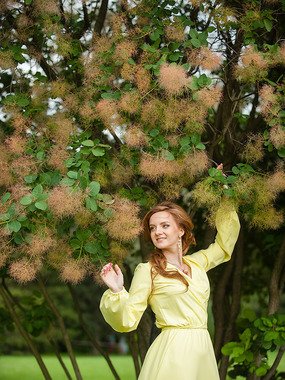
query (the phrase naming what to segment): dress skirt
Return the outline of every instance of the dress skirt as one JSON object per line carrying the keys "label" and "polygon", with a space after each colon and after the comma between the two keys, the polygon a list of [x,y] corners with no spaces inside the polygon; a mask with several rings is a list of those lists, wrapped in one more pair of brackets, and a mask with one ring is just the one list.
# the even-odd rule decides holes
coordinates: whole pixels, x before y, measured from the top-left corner
{"label": "dress skirt", "polygon": [[170,327],[162,330],[160,334],[155,340],[148,351],[138,380],[219,380],[219,376],[213,348],[210,336],[207,329],[193,329],[189,328],[185,329]]}

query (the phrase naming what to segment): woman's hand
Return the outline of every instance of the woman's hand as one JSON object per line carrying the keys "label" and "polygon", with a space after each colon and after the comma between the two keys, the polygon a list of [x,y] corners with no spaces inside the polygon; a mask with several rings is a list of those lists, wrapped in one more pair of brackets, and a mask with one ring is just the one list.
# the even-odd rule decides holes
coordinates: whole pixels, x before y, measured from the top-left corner
{"label": "woman's hand", "polygon": [[103,267],[100,274],[101,277],[104,282],[110,289],[113,293],[116,293],[122,290],[124,282],[123,275],[121,270],[117,264],[113,265],[112,263],[109,263]]}

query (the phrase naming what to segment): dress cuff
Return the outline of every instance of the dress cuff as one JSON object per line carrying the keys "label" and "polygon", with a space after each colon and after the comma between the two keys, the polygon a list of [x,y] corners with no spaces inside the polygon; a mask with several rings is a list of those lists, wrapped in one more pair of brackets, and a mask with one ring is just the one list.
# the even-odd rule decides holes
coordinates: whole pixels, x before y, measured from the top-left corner
{"label": "dress cuff", "polygon": [[123,289],[121,291],[117,292],[112,292],[111,289],[107,289],[105,293],[109,293],[110,295],[117,296],[117,295],[119,296],[128,292],[126,290],[123,286]]}

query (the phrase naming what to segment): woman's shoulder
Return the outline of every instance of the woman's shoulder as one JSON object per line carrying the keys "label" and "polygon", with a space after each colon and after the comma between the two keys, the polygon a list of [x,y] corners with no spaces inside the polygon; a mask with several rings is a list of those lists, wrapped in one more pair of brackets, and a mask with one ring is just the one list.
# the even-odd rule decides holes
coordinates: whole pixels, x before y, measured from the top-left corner
{"label": "woman's shoulder", "polygon": [[193,263],[204,268],[206,263],[206,259],[204,253],[203,255],[202,251],[197,251],[197,252],[190,254],[184,256],[184,260],[188,262],[189,264]]}
{"label": "woman's shoulder", "polygon": [[143,262],[145,263],[140,263],[136,266],[135,271],[136,272],[147,272],[151,270],[151,266],[150,262]]}
{"label": "woman's shoulder", "polygon": [[136,268],[150,268],[151,266],[150,262],[148,261],[146,262],[142,262],[137,265]]}

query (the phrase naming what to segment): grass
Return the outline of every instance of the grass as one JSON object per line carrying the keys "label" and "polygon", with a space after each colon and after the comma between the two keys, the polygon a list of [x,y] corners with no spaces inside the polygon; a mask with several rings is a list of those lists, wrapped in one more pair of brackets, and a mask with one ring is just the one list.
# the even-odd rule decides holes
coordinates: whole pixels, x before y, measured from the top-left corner
{"label": "grass", "polygon": [[[0,380],[45,380],[34,357],[29,355],[26,356],[22,355],[20,356],[13,355],[9,356],[0,356]],[[86,356],[78,356],[77,360],[84,380],[113,380],[114,378],[106,362],[102,357]],[[133,362],[130,356],[111,356],[112,362],[120,376],[121,380],[135,380],[135,374]],[[53,380],[66,380],[66,377],[60,365],[54,356],[43,356],[44,361],[48,369]],[[72,367],[67,357],[64,357],[64,360],[72,375]],[[279,371],[285,371],[285,361],[283,360],[278,367]],[[270,353],[269,355],[271,364],[273,361],[276,353]],[[244,378],[238,376],[237,380],[243,380]],[[74,374],[72,379],[75,379]]]}
{"label": "grass", "polygon": [[[9,356],[0,356],[0,380],[45,380],[36,361],[33,356],[20,356],[13,355]],[[102,357],[86,356],[78,356],[77,358],[78,364],[84,380],[112,380],[114,378],[106,362]],[[135,375],[134,366],[130,356],[112,356],[111,359],[113,364],[120,376],[121,380],[135,380]],[[57,380],[66,380],[66,376],[57,359],[53,356],[43,356],[43,359],[50,373],[52,379]],[[71,374],[74,380],[75,378],[72,372],[72,367],[67,357],[64,357],[64,361],[70,371]]]}

